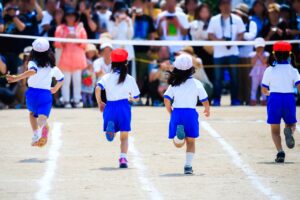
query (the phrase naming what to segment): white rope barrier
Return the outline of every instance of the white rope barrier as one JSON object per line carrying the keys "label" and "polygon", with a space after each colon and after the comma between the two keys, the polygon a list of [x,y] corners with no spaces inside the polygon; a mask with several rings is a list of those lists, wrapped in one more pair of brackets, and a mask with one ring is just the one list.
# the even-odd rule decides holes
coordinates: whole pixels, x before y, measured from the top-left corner
{"label": "white rope barrier", "polygon": [[[252,41],[188,41],[186,40],[182,41],[182,40],[178,41],[160,40],[116,40],[102,39],[104,40],[96,39],[79,39],[63,38],[47,37],[43,37],[51,41],[55,42],[76,43],[87,43],[100,44],[100,43],[105,41],[109,41],[114,45],[125,45],[148,46],[252,46],[256,44],[256,42]],[[0,37],[8,38],[25,39],[36,39],[40,37],[38,36],[18,35],[8,34],[0,34]],[[296,44],[300,43],[300,40],[283,40],[292,44]],[[266,45],[272,45],[277,41],[266,41]]]}

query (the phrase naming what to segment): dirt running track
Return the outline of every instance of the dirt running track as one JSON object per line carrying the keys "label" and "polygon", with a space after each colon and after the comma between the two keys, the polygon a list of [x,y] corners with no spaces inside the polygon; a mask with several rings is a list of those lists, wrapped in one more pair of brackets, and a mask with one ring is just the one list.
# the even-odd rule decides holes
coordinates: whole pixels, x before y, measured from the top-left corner
{"label": "dirt running track", "polygon": [[[133,107],[133,115],[132,131],[130,139],[129,169],[123,170],[118,169],[119,143],[118,138],[112,143],[107,142],[102,132],[102,121],[101,116],[97,109],[83,109],[65,110],[54,109],[50,121],[51,132],[48,145],[42,149],[30,147],[31,131],[26,110],[10,110],[0,111],[0,200],[30,200],[34,199],[47,200],[83,200],[88,199],[113,200],[117,199],[128,200],[152,199],[183,200],[217,199],[244,200],[283,199],[300,200],[300,132],[295,133],[296,147],[292,150],[286,150],[286,164],[275,164],[273,161],[276,153],[272,143],[269,128],[265,123],[265,107],[229,107],[213,108],[211,118],[205,120],[201,112],[201,137],[197,140],[196,155],[193,164],[195,175],[187,176],[182,175],[185,156],[184,149],[176,149],[167,138],[168,123],[169,117],[163,108]],[[300,109],[298,109],[298,119],[300,119]]]}

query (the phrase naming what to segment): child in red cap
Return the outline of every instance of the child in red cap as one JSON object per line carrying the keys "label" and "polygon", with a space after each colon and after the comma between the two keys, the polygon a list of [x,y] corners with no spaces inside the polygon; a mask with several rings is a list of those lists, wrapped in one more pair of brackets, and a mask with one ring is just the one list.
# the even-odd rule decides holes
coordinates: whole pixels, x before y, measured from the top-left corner
{"label": "child in red cap", "polygon": [[[116,133],[120,131],[121,149],[120,159],[119,160],[120,168],[127,168],[127,157],[126,157],[128,149],[128,132],[132,130],[130,125],[131,121],[131,108],[128,100],[134,101],[138,100],[140,92],[137,85],[136,80],[131,76],[127,74],[128,54],[126,50],[118,48],[112,51],[111,54],[111,61],[112,71],[101,78],[96,87],[96,97],[99,109],[103,112],[104,124],[104,131],[106,132],[106,136],[107,140],[111,142],[114,138]],[[101,96],[101,90],[106,89],[107,102],[106,104],[102,101]]]}
{"label": "child in red cap", "polygon": [[273,47],[273,54],[275,61],[272,66],[267,68],[264,74],[262,82],[262,91],[265,95],[269,96],[267,105],[267,109],[268,117],[267,121],[271,126],[272,138],[278,152],[276,157],[275,162],[279,163],[283,163],[285,159],[285,152],[284,152],[281,144],[280,127],[281,119],[283,119],[285,123],[284,133],[287,147],[292,148],[296,145],[293,136],[297,120],[296,119],[296,103],[294,91],[295,86],[300,92],[300,77],[299,72],[289,63],[292,47],[290,44],[286,42],[281,41],[275,43]]}

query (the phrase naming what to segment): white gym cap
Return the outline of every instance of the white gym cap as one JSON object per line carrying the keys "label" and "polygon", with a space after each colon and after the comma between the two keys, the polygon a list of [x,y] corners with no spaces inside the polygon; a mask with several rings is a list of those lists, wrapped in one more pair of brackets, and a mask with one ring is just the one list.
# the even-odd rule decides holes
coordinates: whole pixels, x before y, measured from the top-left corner
{"label": "white gym cap", "polygon": [[49,41],[43,38],[39,38],[35,40],[34,41],[32,44],[33,50],[42,53],[40,52],[45,52],[49,50],[50,46]]}
{"label": "white gym cap", "polygon": [[257,38],[254,40],[255,44],[255,48],[261,47],[265,47],[265,40],[263,38],[259,37],[260,38]]}
{"label": "white gym cap", "polygon": [[101,44],[100,49],[101,50],[106,49],[104,48],[108,47],[112,49],[113,49],[112,44],[108,42],[105,42]]}
{"label": "white gym cap", "polygon": [[187,54],[183,53],[184,54],[181,54],[175,58],[175,60],[173,64],[174,67],[180,70],[187,70],[193,67],[193,61],[192,56],[191,56]]}

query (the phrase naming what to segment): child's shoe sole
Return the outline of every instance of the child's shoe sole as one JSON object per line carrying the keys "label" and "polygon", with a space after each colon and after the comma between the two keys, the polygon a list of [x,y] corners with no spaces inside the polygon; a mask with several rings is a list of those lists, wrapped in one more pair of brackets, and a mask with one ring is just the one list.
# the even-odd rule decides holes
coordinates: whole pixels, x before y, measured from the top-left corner
{"label": "child's shoe sole", "polygon": [[115,126],[114,122],[110,121],[109,121],[107,125],[106,131],[105,136],[106,134],[106,139],[110,142],[112,142],[114,140],[115,134]]}
{"label": "child's shoe sole", "polygon": [[292,129],[290,128],[284,128],[284,131],[285,139],[287,147],[291,149],[294,148],[295,144],[295,141],[293,136]]}
{"label": "child's shoe sole", "polygon": [[41,147],[45,146],[47,144],[48,138],[49,126],[47,125],[45,125],[42,130],[42,136],[38,142],[38,146]]}
{"label": "child's shoe sole", "polygon": [[185,135],[184,126],[182,125],[177,125],[176,131],[176,135],[179,140],[181,140],[185,139]]}

